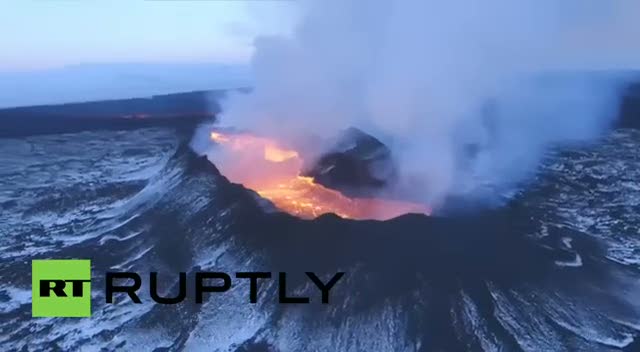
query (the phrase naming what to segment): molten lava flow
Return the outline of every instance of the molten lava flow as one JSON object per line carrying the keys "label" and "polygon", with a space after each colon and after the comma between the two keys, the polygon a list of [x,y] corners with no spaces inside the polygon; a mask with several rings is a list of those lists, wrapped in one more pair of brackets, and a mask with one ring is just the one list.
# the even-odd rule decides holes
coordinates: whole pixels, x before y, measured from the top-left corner
{"label": "molten lava flow", "polygon": [[407,213],[429,213],[431,209],[421,204],[372,198],[349,198],[337,191],[329,189],[314,182],[313,178],[299,175],[304,162],[296,151],[282,146],[273,140],[245,133],[227,134],[215,131],[210,133],[210,138],[224,147],[222,151],[213,155],[213,161],[227,178],[233,182],[240,183],[256,192],[261,196],[273,202],[276,207],[291,214],[304,218],[314,218],[325,213],[334,213],[344,218],[385,220]]}

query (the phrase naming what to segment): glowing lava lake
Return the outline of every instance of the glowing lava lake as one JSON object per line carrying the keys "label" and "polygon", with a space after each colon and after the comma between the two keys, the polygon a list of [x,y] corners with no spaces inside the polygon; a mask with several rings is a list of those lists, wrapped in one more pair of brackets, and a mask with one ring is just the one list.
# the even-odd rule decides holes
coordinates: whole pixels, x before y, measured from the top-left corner
{"label": "glowing lava lake", "polygon": [[311,219],[326,213],[334,213],[342,218],[386,220],[408,213],[417,213],[430,214],[430,208],[424,204],[370,197],[349,197],[336,190],[331,189],[315,182],[312,177],[302,176],[303,159],[297,151],[283,146],[275,140],[246,133],[227,133],[212,131],[209,138],[220,145],[221,149],[208,156],[211,160],[230,181],[241,184],[269,200],[280,210],[302,218]]}

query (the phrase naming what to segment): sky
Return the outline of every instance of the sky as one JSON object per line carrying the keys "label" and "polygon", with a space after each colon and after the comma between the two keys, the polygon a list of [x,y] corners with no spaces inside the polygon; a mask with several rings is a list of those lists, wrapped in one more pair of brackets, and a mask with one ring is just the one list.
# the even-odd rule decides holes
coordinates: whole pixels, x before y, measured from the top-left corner
{"label": "sky", "polygon": [[249,64],[255,37],[265,35],[287,35],[293,27],[295,19],[294,1],[285,0],[238,1],[234,0],[120,0],[96,1],[49,0],[22,0],[3,3],[0,15],[0,107],[120,98],[213,88],[223,88],[247,84]]}
{"label": "sky", "polygon": [[[267,35],[291,35],[300,16],[299,0],[114,0],[94,1],[72,0],[17,0],[3,2],[0,12],[0,107],[134,97],[192,90],[224,88],[249,85],[252,74],[249,63],[254,50],[254,38]],[[594,25],[585,32],[574,33],[569,46],[557,50],[577,57],[583,62],[580,68],[611,68],[611,62],[597,62],[599,55],[593,55],[593,43],[597,42],[602,50],[626,54],[612,67],[637,69],[640,56],[635,44],[640,34],[640,28],[637,24],[638,0],[621,0],[617,5],[628,8],[618,13],[619,21],[607,21],[612,15],[601,11],[585,11],[601,0],[580,0],[584,13],[599,19],[607,26]]]}
{"label": "sky", "polygon": [[53,0],[48,1],[23,0],[5,3],[0,14],[0,47],[0,71],[15,71],[51,68],[77,64],[130,62],[178,62],[189,63],[216,62],[231,63],[246,62],[251,53],[253,38],[257,35],[286,32],[290,26],[291,1],[232,1],[139,0],[83,1]]}

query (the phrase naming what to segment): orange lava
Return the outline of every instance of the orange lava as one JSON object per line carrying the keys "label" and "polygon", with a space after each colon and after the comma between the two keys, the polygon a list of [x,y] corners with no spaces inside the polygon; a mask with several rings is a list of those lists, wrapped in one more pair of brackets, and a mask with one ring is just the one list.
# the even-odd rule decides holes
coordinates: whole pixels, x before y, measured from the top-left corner
{"label": "orange lava", "polygon": [[213,161],[223,174],[232,182],[239,183],[255,191],[261,196],[269,200],[279,209],[302,218],[310,219],[326,213],[334,213],[342,218],[384,220],[408,213],[430,213],[430,209],[423,204],[376,198],[356,198],[348,197],[337,191],[325,187],[314,182],[313,178],[300,176],[303,160],[297,151],[282,146],[274,140],[245,133],[223,133],[215,131],[210,133],[210,138],[221,145],[223,149],[212,154]]}

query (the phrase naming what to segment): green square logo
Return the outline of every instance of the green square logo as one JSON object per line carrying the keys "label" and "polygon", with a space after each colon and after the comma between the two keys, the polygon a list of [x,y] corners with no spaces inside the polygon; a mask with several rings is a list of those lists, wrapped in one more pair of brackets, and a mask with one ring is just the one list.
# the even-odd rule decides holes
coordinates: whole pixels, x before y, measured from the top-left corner
{"label": "green square logo", "polygon": [[32,260],[32,317],[91,317],[91,265],[90,260]]}

